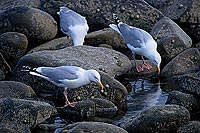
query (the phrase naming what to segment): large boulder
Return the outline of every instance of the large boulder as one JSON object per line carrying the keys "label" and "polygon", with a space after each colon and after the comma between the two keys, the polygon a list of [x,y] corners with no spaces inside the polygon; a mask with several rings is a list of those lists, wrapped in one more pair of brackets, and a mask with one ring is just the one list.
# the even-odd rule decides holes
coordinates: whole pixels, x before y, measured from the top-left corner
{"label": "large boulder", "polygon": [[128,119],[123,123],[120,126],[129,132],[134,133],[141,133],[160,132],[158,133],[165,132],[176,132],[176,130],[187,122],[189,121],[190,117],[189,111],[185,108],[181,106],[175,105],[167,105],[163,106],[156,106],[149,108],[146,109],[136,114],[130,118]]}
{"label": "large boulder", "polygon": [[191,47],[192,45],[192,41],[190,37],[173,21],[169,18],[167,17],[163,17],[163,18],[159,20],[153,28],[151,32],[151,34],[156,40],[158,44],[158,50],[161,55],[162,59],[165,60],[169,61],[184,50]]}
{"label": "large boulder", "polygon": [[37,124],[42,122],[47,119],[56,112],[56,109],[49,104],[44,102],[34,101],[21,99],[17,99],[3,98],[4,99],[0,99],[0,117],[1,115],[0,122],[0,130],[5,129],[10,130],[15,132],[26,133],[30,133],[30,129],[31,129],[37,125]]}
{"label": "large boulder", "polygon": [[24,55],[25,55],[27,49],[28,43],[27,37],[23,34],[16,32],[7,32],[0,35],[0,51],[4,56],[7,62],[8,60],[9,64],[12,68],[16,65],[18,60]]}
{"label": "large boulder", "polygon": [[34,91],[33,91],[31,87],[19,82],[11,81],[0,81],[0,98],[16,98],[23,99],[35,96],[36,95]]}
{"label": "large boulder", "polygon": [[121,128],[114,125],[101,122],[81,122],[77,123],[71,124],[65,127],[61,128],[55,130],[56,133],[62,133],[62,132],[67,130],[68,133],[88,133],[92,132],[99,133],[128,133],[128,132]]}
{"label": "large boulder", "polygon": [[162,1],[154,0],[146,0],[148,3],[159,10],[166,16],[177,22],[184,30],[185,31],[192,36],[193,41],[200,41],[200,26],[199,28],[200,20],[199,22],[200,16],[199,12],[200,8],[200,5],[199,0],[161,0]]}
{"label": "large boulder", "polygon": [[116,13],[122,21],[123,21],[131,25],[132,25],[145,29],[149,31],[156,22],[163,16],[161,12],[151,6],[143,0],[133,0],[135,1],[129,0],[124,1],[122,0],[118,0],[117,2],[112,0],[98,0],[100,1],[92,0],[78,0],[74,1],[58,0],[48,0],[42,5],[40,9],[45,11],[52,15],[53,16],[57,17],[56,12],[59,11],[59,7],[61,6],[65,6],[79,13],[84,16],[86,16],[86,18],[90,27],[90,31],[93,31],[107,27],[109,23],[114,23],[112,16],[112,13]]}
{"label": "large boulder", "polygon": [[178,55],[173,59],[165,66],[161,72],[162,75],[167,77],[171,77],[172,76],[184,74],[192,71],[197,71],[199,70],[200,62],[200,53],[198,49],[194,48],[189,48],[191,49],[188,49],[184,51]]}
{"label": "large boulder", "polygon": [[16,7],[4,11],[0,13],[0,29],[1,27],[0,34],[1,34],[5,32],[11,32],[9,31],[19,32],[25,34],[27,37],[29,42],[35,45],[39,45],[36,43],[41,42],[39,43],[43,42],[48,41],[56,36],[57,32],[57,24],[53,17],[47,13],[38,9],[27,7]]}

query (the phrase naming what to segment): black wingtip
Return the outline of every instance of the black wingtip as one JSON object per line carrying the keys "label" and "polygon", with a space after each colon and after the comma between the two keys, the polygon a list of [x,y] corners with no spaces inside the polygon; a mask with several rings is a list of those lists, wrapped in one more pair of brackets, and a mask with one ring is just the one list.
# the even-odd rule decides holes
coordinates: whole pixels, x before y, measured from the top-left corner
{"label": "black wingtip", "polygon": [[21,72],[22,71],[27,71],[25,72],[35,71],[36,68],[35,68],[28,66],[22,66]]}
{"label": "black wingtip", "polygon": [[117,15],[118,14],[113,13],[113,19],[114,19],[116,24],[118,24],[120,21]]}

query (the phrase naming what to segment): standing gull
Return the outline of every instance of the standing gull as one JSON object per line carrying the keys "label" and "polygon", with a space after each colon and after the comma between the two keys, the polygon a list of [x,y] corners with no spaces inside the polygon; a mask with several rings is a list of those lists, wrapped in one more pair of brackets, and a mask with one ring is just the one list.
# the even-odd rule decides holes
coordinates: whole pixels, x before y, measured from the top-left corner
{"label": "standing gull", "polygon": [[71,37],[73,41],[75,47],[76,46],[83,45],[84,39],[87,34],[87,33],[89,29],[87,22],[87,21],[84,17],[77,13],[73,11],[66,7],[60,7],[60,11],[56,13],[60,16],[60,27],[62,32],[67,35]]}
{"label": "standing gull", "polygon": [[32,75],[38,76],[45,79],[49,81],[55,85],[60,87],[64,87],[65,88],[63,93],[65,97],[66,101],[66,106],[70,106],[73,107],[75,106],[77,102],[69,102],[67,95],[67,88],[72,88],[70,89],[81,87],[81,86],[89,84],[90,82],[94,82],[97,83],[100,88],[103,89],[103,86],[101,82],[101,78],[99,73],[95,70],[91,69],[90,70],[86,70],[82,68],[75,66],[68,66],[50,67],[44,67],[32,68],[28,66],[24,66],[25,69],[21,70],[23,71],[27,71]]}
{"label": "standing gull", "polygon": [[152,68],[152,66],[144,61],[143,56],[144,56],[150,60],[153,64],[157,66],[158,72],[159,75],[160,73],[160,69],[161,57],[159,53],[157,51],[157,43],[149,33],[141,29],[134,27],[128,25],[124,23],[119,21],[119,20],[115,14],[113,14],[113,18],[115,19],[116,25],[114,24],[110,24],[109,26],[120,34],[127,45],[128,48],[132,51],[133,55],[136,53],[142,56],[143,63],[142,66],[137,65],[135,58],[135,56],[134,59],[135,65],[137,72],[143,71],[144,68],[148,69],[148,70]]}

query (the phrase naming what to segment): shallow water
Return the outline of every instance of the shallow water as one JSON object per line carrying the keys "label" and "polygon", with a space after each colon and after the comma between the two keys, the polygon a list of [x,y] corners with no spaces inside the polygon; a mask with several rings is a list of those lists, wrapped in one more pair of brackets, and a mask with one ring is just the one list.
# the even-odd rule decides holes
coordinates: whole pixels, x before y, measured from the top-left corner
{"label": "shallow water", "polygon": [[163,87],[165,83],[163,83],[160,79],[152,77],[150,78],[138,77],[140,78],[129,79],[125,79],[130,83],[131,87],[129,94],[127,98],[127,110],[123,116],[115,121],[114,123],[117,125],[121,123],[121,122],[129,117],[130,117],[135,113],[142,110],[147,108],[150,107],[158,105],[164,105],[166,102],[168,95],[168,93],[162,90]]}

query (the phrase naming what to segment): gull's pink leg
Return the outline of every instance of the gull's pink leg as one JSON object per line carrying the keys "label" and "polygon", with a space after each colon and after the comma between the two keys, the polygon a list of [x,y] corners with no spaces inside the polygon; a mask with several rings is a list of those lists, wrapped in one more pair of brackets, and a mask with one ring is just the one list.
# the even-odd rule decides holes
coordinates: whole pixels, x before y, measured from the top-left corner
{"label": "gull's pink leg", "polygon": [[65,103],[66,105],[64,106],[68,106],[69,105],[71,107],[76,107],[74,106],[78,103],[76,102],[70,102],[67,96],[67,90],[66,87],[63,93],[65,97],[66,101]]}
{"label": "gull's pink leg", "polygon": [[146,63],[143,57],[144,56],[141,56],[143,61],[142,68],[150,70],[152,67],[150,64]]}
{"label": "gull's pink leg", "polygon": [[137,71],[138,72],[139,72],[143,71],[143,67],[142,67],[138,65],[137,64],[135,58],[136,57],[132,57],[134,58],[135,67]]}

